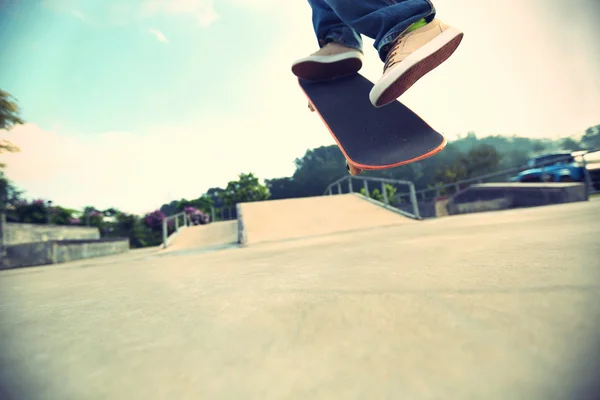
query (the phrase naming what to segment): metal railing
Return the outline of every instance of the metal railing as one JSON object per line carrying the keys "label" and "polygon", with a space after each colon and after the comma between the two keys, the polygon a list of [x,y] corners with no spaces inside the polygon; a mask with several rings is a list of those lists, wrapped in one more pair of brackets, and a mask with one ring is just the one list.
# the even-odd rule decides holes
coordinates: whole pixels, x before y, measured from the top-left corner
{"label": "metal railing", "polygon": [[[185,212],[181,212],[165,218],[164,217],[162,224],[162,247],[165,248],[169,245],[173,235],[177,234],[180,230],[182,228],[189,226],[190,220]],[[174,231],[170,236],[168,233],[168,222],[174,219],[175,223]],[[179,220],[182,216],[182,224],[180,227]]]}
{"label": "metal railing", "polygon": [[[509,181],[511,177],[523,171],[530,169],[547,167],[562,161],[566,161],[572,158],[572,156],[566,156],[557,158],[535,165],[534,167],[527,165],[520,166],[455,182],[436,186],[432,188],[422,189],[417,191],[417,198],[421,200],[432,199],[445,195],[450,195],[455,194],[473,184],[477,184],[487,182],[492,180],[496,182],[505,182]],[[586,186],[588,195],[600,193],[600,149],[594,149],[585,151],[575,152],[581,159],[576,161],[582,165],[584,174],[583,182]]]}
{"label": "metal railing", "polygon": [[[328,185],[323,195],[334,195],[333,187],[337,189],[336,194],[343,194],[342,184],[347,182],[348,193],[354,193],[354,180],[362,181],[362,187],[364,190],[364,194],[367,198],[371,198],[370,193],[369,182],[375,183],[380,186],[380,192],[385,206],[392,207],[398,212],[412,218],[421,219],[421,217],[414,184],[410,181],[371,177],[362,177],[346,176]],[[409,208],[412,212],[396,206],[398,205],[389,198],[386,185],[399,185],[408,186],[408,201],[411,203]],[[394,194],[394,198],[398,197]]]}

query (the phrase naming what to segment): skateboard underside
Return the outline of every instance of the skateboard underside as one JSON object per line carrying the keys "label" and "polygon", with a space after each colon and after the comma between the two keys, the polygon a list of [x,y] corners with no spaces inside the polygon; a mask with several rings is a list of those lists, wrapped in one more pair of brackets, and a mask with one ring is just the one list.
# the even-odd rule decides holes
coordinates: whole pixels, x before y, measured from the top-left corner
{"label": "skateboard underside", "polygon": [[397,101],[380,108],[373,107],[369,99],[369,93],[374,84],[358,73],[352,77],[323,82],[310,82],[299,79],[299,84],[307,96],[312,107],[320,116],[349,163],[356,168],[366,170],[387,169],[414,162],[433,155],[442,150],[446,144],[446,139],[406,106]]}

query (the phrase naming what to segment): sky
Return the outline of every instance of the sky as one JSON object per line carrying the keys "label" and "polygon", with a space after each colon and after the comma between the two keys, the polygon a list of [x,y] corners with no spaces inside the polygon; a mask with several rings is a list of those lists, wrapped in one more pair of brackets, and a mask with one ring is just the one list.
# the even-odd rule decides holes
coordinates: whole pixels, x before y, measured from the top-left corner
{"label": "sky", "polygon": [[[307,1],[255,0],[0,0],[0,87],[17,98],[26,124],[0,133],[0,138],[8,139],[22,150],[18,153],[1,155],[7,176],[31,198],[43,198],[65,207],[80,208],[89,205],[102,209],[113,207],[140,215],[173,200],[197,198],[210,187],[223,187],[241,173],[252,172],[264,179],[291,176],[295,169],[294,160],[311,148],[335,143],[317,115],[308,111],[306,99],[290,69],[292,61],[318,50]],[[436,0],[437,17],[466,33],[460,47],[447,62],[420,80],[400,99],[450,139],[471,130],[481,136],[496,134],[556,138],[582,134],[586,128],[600,123],[600,41],[596,19],[600,12],[597,0]],[[365,65],[361,73],[375,82],[383,69],[369,38],[365,38]]]}

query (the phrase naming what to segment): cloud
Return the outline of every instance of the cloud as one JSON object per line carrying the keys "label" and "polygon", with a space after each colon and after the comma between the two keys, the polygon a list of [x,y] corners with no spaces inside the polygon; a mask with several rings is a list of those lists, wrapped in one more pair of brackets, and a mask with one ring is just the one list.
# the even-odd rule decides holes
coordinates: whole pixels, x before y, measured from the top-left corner
{"label": "cloud", "polygon": [[157,40],[163,43],[168,44],[169,42],[165,36],[162,32],[156,29],[151,29],[153,28],[149,29],[148,28],[148,33],[149,33],[154,36]]}
{"label": "cloud", "polygon": [[[265,107],[260,113],[239,118],[214,119],[195,126],[163,126],[142,134],[116,131],[70,137],[58,130],[44,129],[34,124],[18,126],[9,132],[0,132],[0,136],[9,140],[20,148],[22,152],[2,155],[2,161],[6,163],[6,174],[20,188],[26,191],[26,197],[50,199],[59,205],[80,209],[88,204],[101,208],[116,207],[128,212],[140,214],[154,210],[164,203],[183,198],[197,198],[210,187],[223,186],[243,172],[253,172],[263,179],[291,175],[294,170],[293,158],[302,156],[306,139],[315,136],[314,144],[318,145],[327,137],[316,117],[308,127],[301,122],[289,128],[284,116],[267,121],[273,111]],[[292,113],[309,114],[304,101],[298,97]]]}
{"label": "cloud", "polygon": [[208,27],[220,17],[215,8],[213,0],[146,0],[142,5],[141,11],[143,17],[151,17],[162,14],[171,15],[176,15],[190,17],[194,18],[201,27]]}
{"label": "cloud", "polygon": [[78,4],[77,0],[43,0],[41,3],[43,7],[50,9],[58,13],[61,13],[69,15],[85,23],[89,23],[90,22],[86,15],[78,8]]}
{"label": "cloud", "polygon": [[74,9],[70,11],[70,13],[71,15],[80,20],[83,22],[88,22],[86,15],[82,12]]}

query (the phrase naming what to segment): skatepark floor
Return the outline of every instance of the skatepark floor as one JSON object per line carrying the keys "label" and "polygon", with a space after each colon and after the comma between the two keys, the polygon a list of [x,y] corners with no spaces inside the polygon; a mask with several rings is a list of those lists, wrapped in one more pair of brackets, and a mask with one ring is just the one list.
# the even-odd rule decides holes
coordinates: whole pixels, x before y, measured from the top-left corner
{"label": "skatepark floor", "polygon": [[280,242],[271,242],[207,253],[167,253],[151,248],[122,255],[52,266],[3,271],[0,275],[0,383],[5,391],[3,398],[34,399],[470,399],[581,399],[592,393],[589,385],[596,376],[599,327],[600,200],[579,203],[450,217]]}

